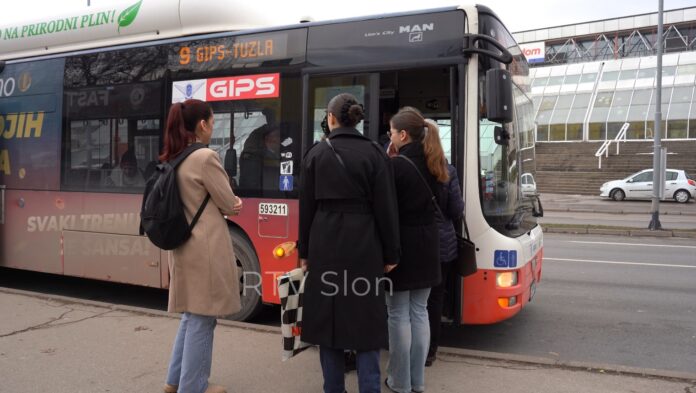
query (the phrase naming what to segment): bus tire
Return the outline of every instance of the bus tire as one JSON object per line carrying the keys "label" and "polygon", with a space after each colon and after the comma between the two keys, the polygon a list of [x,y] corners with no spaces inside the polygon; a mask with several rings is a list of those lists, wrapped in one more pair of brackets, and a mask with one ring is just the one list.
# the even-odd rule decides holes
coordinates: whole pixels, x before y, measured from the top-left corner
{"label": "bus tire", "polygon": [[259,260],[248,238],[239,230],[235,228],[229,229],[233,245],[237,266],[237,272],[239,283],[241,306],[240,311],[227,317],[227,319],[238,321],[245,321],[251,319],[259,313],[263,307],[261,292],[261,274]]}

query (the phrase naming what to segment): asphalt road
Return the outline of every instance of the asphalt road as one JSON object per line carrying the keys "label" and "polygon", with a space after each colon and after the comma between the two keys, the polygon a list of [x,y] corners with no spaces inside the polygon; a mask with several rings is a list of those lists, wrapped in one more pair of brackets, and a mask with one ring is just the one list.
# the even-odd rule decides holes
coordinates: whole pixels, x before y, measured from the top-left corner
{"label": "asphalt road", "polygon": [[[444,328],[442,345],[470,349],[529,355],[573,361],[604,363],[678,371],[696,372],[696,242],[692,239],[662,238],[635,238],[581,235],[545,234],[545,258],[542,281],[538,286],[534,301],[513,319],[494,325]],[[161,290],[6,269],[0,269],[0,286],[158,309],[166,309],[167,293]],[[274,325],[279,324],[277,307],[269,307],[253,322]]]}
{"label": "asphalt road", "polygon": [[692,239],[633,238],[601,236],[546,234],[542,282],[538,286],[534,301],[518,315],[510,320],[491,326],[469,326],[445,329],[443,345],[471,349],[557,358],[568,361],[582,361],[690,372],[696,371],[696,242]]}

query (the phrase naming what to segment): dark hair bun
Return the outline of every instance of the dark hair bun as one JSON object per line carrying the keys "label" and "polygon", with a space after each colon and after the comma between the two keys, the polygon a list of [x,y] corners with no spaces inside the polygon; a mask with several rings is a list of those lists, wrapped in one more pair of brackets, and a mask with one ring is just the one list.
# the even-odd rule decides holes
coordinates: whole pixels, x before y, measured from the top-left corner
{"label": "dark hair bun", "polygon": [[346,93],[342,93],[331,99],[328,105],[328,111],[336,116],[341,126],[348,127],[355,127],[358,123],[364,119],[364,109],[362,105],[358,103],[357,99],[353,95]]}
{"label": "dark hair bun", "polygon": [[351,105],[348,110],[348,115],[349,119],[353,121],[356,124],[360,122],[360,121],[364,119],[364,111],[362,105],[356,103],[352,105]]}

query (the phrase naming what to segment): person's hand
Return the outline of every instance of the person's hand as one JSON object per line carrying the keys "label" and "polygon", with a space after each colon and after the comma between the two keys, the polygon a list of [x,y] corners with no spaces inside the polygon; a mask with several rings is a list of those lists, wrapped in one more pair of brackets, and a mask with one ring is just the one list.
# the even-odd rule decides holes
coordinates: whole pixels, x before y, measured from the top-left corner
{"label": "person's hand", "polygon": [[394,144],[390,142],[387,149],[387,154],[390,158],[393,157],[397,156],[399,154],[397,149],[395,145]]}
{"label": "person's hand", "polygon": [[387,273],[391,272],[395,267],[396,269],[397,264],[389,264],[384,266],[384,272]]}
{"label": "person's hand", "polygon": [[237,199],[237,203],[233,206],[232,213],[234,215],[238,215],[241,211],[243,204],[243,203],[241,199],[242,198],[236,197]]}
{"label": "person's hand", "polygon": [[303,272],[306,272],[308,267],[308,264],[307,259],[303,258],[301,258],[300,261],[300,267],[302,268]]}

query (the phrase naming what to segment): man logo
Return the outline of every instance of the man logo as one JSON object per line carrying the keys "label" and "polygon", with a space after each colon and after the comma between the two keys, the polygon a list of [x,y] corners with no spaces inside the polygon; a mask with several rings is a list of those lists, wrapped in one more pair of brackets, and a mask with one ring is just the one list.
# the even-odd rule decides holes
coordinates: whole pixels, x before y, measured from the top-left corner
{"label": "man logo", "polygon": [[32,80],[31,76],[29,72],[25,72],[20,75],[18,82],[18,87],[21,92],[25,92],[30,88],[32,81]]}
{"label": "man logo", "polygon": [[429,31],[434,31],[434,23],[427,23],[429,24],[424,24],[418,25],[418,24],[402,26],[399,27],[399,32],[400,34],[407,33],[413,33]]}

